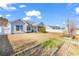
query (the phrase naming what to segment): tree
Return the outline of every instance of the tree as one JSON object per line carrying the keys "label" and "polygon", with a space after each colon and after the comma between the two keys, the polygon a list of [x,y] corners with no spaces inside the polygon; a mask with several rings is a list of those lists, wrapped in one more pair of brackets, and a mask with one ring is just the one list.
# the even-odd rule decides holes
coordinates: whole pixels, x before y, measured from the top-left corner
{"label": "tree", "polygon": [[8,20],[6,18],[0,17],[0,26],[7,26]]}
{"label": "tree", "polygon": [[39,25],[39,32],[45,33],[46,31],[45,30],[45,26],[43,22],[42,21]]}
{"label": "tree", "polygon": [[74,39],[75,38],[76,30],[76,26],[75,21],[71,20],[67,20],[67,26],[66,24],[68,31],[68,36],[72,37]]}

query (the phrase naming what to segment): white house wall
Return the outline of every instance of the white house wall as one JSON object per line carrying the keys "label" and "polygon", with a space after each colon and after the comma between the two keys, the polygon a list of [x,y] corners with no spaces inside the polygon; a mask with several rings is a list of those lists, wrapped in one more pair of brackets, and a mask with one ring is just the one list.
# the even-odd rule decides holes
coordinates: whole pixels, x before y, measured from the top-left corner
{"label": "white house wall", "polygon": [[11,34],[11,24],[9,23],[6,27],[2,26],[0,26],[0,35]]}
{"label": "white house wall", "polygon": [[4,34],[3,27],[0,26],[0,35],[3,35]]}
{"label": "white house wall", "polygon": [[4,27],[4,29],[5,31],[4,30],[5,34],[11,34],[11,24],[9,23],[7,27]]}
{"label": "white house wall", "polygon": [[24,32],[28,32],[27,31],[26,28],[27,30],[27,25],[24,25],[23,28]]}

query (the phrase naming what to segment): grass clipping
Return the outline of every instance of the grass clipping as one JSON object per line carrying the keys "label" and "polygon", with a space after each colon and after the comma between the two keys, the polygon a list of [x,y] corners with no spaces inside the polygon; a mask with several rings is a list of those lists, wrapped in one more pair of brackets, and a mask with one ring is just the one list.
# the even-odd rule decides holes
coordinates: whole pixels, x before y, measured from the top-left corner
{"label": "grass clipping", "polygon": [[62,41],[55,38],[51,39],[50,39],[42,43],[41,44],[42,47],[45,48],[55,48],[59,47]]}

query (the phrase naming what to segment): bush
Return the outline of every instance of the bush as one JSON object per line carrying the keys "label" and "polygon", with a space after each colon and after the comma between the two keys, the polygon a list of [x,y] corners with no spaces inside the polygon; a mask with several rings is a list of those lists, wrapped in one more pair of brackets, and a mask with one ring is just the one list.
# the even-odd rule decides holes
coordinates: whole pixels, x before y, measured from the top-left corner
{"label": "bush", "polygon": [[0,26],[7,26],[8,22],[8,19],[1,17],[0,18]]}
{"label": "bush", "polygon": [[44,33],[46,32],[44,23],[42,22],[40,23],[39,24],[39,32]]}
{"label": "bush", "polygon": [[45,28],[44,26],[40,26],[39,28],[39,32],[44,33],[46,33]]}

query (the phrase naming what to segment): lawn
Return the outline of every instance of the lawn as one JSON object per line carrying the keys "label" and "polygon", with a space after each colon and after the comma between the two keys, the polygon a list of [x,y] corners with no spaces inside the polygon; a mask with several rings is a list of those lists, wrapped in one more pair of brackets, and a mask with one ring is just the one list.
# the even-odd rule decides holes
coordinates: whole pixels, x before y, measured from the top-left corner
{"label": "lawn", "polygon": [[42,47],[45,48],[58,48],[62,42],[63,41],[55,38],[52,38],[42,43],[41,44]]}
{"label": "lawn", "polygon": [[[54,52],[52,51],[56,50],[51,48],[58,48],[60,46],[64,39],[62,35],[63,34],[57,33],[27,33],[25,34],[18,34],[8,35],[8,39],[9,39],[15,51],[16,51],[18,47],[19,50],[23,50],[23,49],[31,47],[35,45],[36,44],[40,44],[38,43],[42,44],[40,45],[43,49],[42,51],[40,47],[37,47],[27,52],[22,53],[22,55],[28,55],[29,52],[29,56],[31,52],[31,55],[48,55],[52,53],[50,52]],[[65,55],[65,53],[68,55],[79,55],[79,46],[73,45],[69,43],[68,44],[69,39],[61,48],[58,53],[58,55]]]}
{"label": "lawn", "polygon": [[24,34],[16,34],[8,35],[8,38],[12,46],[15,51],[20,50],[31,47],[32,46],[36,44],[41,43],[45,41],[50,39],[51,38],[53,40],[52,38],[55,38],[61,40],[63,39],[62,34],[58,33],[26,33]]}

